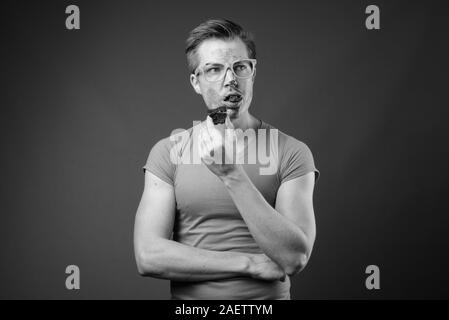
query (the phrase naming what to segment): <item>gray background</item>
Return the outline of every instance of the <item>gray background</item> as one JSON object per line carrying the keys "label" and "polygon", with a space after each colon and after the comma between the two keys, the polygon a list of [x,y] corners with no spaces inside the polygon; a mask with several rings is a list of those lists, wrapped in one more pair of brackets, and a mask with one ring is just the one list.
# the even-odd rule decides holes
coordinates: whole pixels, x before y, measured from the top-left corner
{"label": "gray background", "polygon": [[[239,23],[255,34],[258,57],[258,68],[252,113],[309,145],[322,176],[315,190],[315,208],[318,232],[313,255],[306,269],[293,279],[292,294],[293,299],[400,298],[449,298],[447,163],[448,47],[446,27],[448,18],[441,3],[425,1],[278,1],[119,1],[12,1],[3,3],[1,13],[1,139],[0,298],[79,299],[169,299],[169,281],[138,277],[133,255],[132,236],[134,217],[143,187],[142,167],[153,144],[176,128],[189,128],[194,120],[203,120],[205,109],[202,100],[190,87],[184,53],[184,41],[189,31],[208,17],[226,17]],[[365,27],[365,7],[376,3],[381,9],[381,31],[368,31]],[[381,291],[368,291],[365,287],[365,267],[371,264],[379,265],[381,273]],[[75,264],[81,268],[81,291],[65,290],[65,266]],[[65,30],[65,6],[78,4],[81,11],[81,31]]]}

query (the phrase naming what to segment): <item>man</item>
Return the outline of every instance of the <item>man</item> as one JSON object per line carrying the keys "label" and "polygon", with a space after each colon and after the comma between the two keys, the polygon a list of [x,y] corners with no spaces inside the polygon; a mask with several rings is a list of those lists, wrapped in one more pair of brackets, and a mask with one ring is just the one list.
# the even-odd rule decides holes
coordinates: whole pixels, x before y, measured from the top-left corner
{"label": "man", "polygon": [[[190,81],[195,91],[202,96],[209,112],[226,105],[227,115],[225,124],[214,125],[210,117],[198,125],[188,130],[188,143],[180,143],[171,137],[160,140],[152,149],[145,166],[145,186],[135,220],[134,243],[138,269],[141,275],[171,280],[172,299],[290,299],[290,277],[302,270],[309,260],[315,238],[315,223],[312,198],[315,181],[318,177],[311,152],[305,144],[291,137],[249,113],[256,73],[256,53],[253,39],[239,25],[224,19],[207,20],[191,32],[187,42],[186,53],[191,74]],[[244,141],[239,153],[254,153],[267,144],[276,155],[276,169],[262,174],[260,160],[255,163],[237,162],[223,146]],[[201,163],[176,162],[172,156],[187,153],[197,141]],[[258,135],[245,141],[243,133],[250,131],[276,131],[275,139],[265,139]],[[223,150],[225,159],[221,162],[212,156]]]}

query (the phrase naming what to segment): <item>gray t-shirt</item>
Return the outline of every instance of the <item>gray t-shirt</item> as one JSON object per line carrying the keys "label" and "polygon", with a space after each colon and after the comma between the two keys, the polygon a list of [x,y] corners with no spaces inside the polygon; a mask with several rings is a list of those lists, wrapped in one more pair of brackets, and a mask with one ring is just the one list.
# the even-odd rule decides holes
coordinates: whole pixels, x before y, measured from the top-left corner
{"label": "gray t-shirt", "polygon": [[[194,148],[191,142],[195,137],[194,127],[188,130],[190,138],[182,143],[174,141],[167,137],[157,142],[151,150],[144,168],[174,187],[176,200],[176,211],[173,240],[191,246],[210,250],[252,253],[263,253],[254,239],[224,185],[204,164],[193,164],[180,161],[175,163],[169,154],[175,150],[179,157]],[[266,152],[276,146],[276,166],[272,174],[261,174],[261,167],[267,168],[266,162],[261,162],[256,156],[256,163],[248,164],[250,157],[246,158],[243,168],[252,182],[274,209],[278,189],[282,183],[314,171],[316,181],[320,173],[315,167],[312,153],[306,144],[282,132],[262,121],[259,131],[265,129],[266,136],[270,138],[270,129],[277,132],[277,142],[273,144],[267,138]],[[248,277],[236,277],[227,279],[196,282],[171,281],[171,293],[173,299],[290,299],[290,280],[288,276],[284,282],[259,280]],[[258,151],[260,144],[259,134],[248,143],[247,152]]]}

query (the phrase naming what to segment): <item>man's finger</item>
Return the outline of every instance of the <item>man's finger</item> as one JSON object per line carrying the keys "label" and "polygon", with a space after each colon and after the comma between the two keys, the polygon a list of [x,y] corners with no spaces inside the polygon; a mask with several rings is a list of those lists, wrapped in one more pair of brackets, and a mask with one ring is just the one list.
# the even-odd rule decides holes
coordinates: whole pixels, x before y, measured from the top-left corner
{"label": "man's finger", "polygon": [[209,147],[207,145],[204,140],[202,141],[200,141],[200,147],[199,145],[200,151],[200,160],[206,164],[212,164],[213,160],[211,157],[210,153],[211,151]]}
{"label": "man's finger", "polygon": [[198,145],[200,157],[203,157],[204,153],[205,155],[204,144],[203,140],[204,140],[202,131],[201,130],[198,136]]}
{"label": "man's finger", "polygon": [[214,128],[214,124],[212,118],[208,115],[206,119],[206,128],[209,130]]}
{"label": "man's finger", "polygon": [[208,128],[207,121],[206,119],[206,124],[203,124],[200,131],[201,133],[201,139],[209,144],[213,144],[213,138],[212,133]]}
{"label": "man's finger", "polygon": [[217,135],[221,135],[220,134],[216,128],[215,128],[211,117],[209,116],[207,116],[205,129],[209,136],[209,139],[212,144],[215,145],[215,140],[217,139]]}
{"label": "man's finger", "polygon": [[236,137],[235,132],[235,128],[231,121],[230,121],[229,117],[227,117],[225,123],[225,133],[226,137],[230,143],[231,142],[234,141]]}
{"label": "man's finger", "polygon": [[234,129],[235,128],[231,120],[230,119],[229,115],[228,114],[225,120],[225,127],[230,129]]}
{"label": "man's finger", "polygon": [[205,153],[209,155],[210,155],[210,152],[214,149],[213,145],[213,141],[209,134],[208,133],[204,133],[204,138],[203,136],[202,142],[205,148]]}
{"label": "man's finger", "polygon": [[285,282],[286,278],[286,274],[284,272],[284,274],[281,278],[280,280],[281,282]]}

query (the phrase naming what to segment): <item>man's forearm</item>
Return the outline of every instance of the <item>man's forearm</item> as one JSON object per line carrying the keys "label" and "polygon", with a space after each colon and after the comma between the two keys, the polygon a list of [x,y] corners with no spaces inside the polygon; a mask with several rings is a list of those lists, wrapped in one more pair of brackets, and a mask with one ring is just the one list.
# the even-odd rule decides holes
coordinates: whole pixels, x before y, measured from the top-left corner
{"label": "man's forearm", "polygon": [[242,169],[234,172],[222,179],[231,197],[246,223],[252,235],[259,246],[267,256],[284,268],[288,274],[293,274],[296,270],[307,258],[309,248],[307,237],[301,229],[283,216],[271,206],[257,189]]}
{"label": "man's forearm", "polygon": [[197,248],[185,245],[172,240],[158,238],[151,240],[152,245],[144,250],[144,248],[136,250],[136,256],[139,272],[143,275],[178,281],[201,281],[230,278],[240,276],[250,276],[250,259],[248,254],[235,252],[226,252],[207,250]]}

